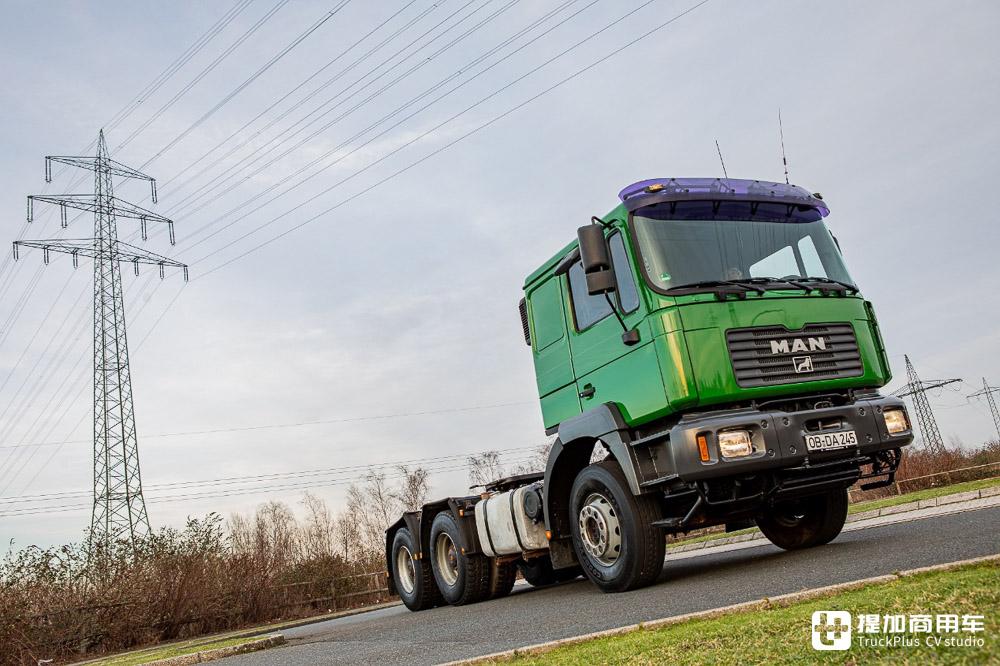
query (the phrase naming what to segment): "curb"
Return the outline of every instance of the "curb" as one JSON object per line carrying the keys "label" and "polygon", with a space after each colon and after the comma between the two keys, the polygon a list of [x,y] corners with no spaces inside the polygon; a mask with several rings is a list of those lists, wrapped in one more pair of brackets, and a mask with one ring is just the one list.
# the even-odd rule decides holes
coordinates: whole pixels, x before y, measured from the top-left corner
{"label": "curb", "polygon": [[[1000,496],[1000,485],[977,490],[955,493],[934,498],[915,501],[848,515],[846,523],[852,523],[884,516],[892,515],[939,506]],[[711,547],[744,542],[762,538],[762,533],[756,529],[752,532],[732,537],[721,537],[690,544],[683,544],[671,547],[668,543],[667,551],[668,555],[693,551]]]}
{"label": "curb", "polygon": [[204,650],[193,653],[147,662],[145,662],[145,666],[185,666],[212,661],[231,656],[254,652],[283,645],[287,642],[282,634],[275,634],[260,639],[237,645]]}
{"label": "curb", "polygon": [[1000,562],[999,554],[902,571],[891,574],[852,581],[735,604],[718,608],[684,614],[547,642],[457,661],[447,662],[441,666],[463,666],[496,662],[522,656],[535,656],[546,653],[561,647],[587,642],[597,639],[628,634],[647,629],[657,629],[699,619],[709,619],[736,613],[782,607],[796,603],[877,584],[891,582],[903,578],[931,572],[946,571],[986,562]]}

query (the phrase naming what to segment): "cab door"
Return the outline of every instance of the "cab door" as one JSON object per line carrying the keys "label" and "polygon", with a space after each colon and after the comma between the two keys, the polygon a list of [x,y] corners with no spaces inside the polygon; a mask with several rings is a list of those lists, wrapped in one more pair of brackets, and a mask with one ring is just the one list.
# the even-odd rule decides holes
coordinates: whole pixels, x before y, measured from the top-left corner
{"label": "cab door", "polygon": [[[608,402],[616,403],[624,416],[630,423],[663,409],[664,401],[663,384],[648,327],[640,327],[640,343],[630,346],[621,341],[623,330],[605,295],[590,295],[587,291],[585,276],[581,262],[576,262],[567,273],[572,319],[569,328],[569,340],[576,380],[576,387],[583,411]],[[620,312],[628,329],[640,326],[645,314],[636,284],[636,279],[622,233],[615,231],[608,238],[618,290],[609,296]]]}
{"label": "cab door", "polygon": [[567,335],[567,300],[565,296],[565,276],[553,275],[526,294],[526,299],[531,330],[531,340],[537,387],[540,399],[545,429],[556,427],[561,421],[576,415],[581,411],[580,400],[575,384],[575,372]]}

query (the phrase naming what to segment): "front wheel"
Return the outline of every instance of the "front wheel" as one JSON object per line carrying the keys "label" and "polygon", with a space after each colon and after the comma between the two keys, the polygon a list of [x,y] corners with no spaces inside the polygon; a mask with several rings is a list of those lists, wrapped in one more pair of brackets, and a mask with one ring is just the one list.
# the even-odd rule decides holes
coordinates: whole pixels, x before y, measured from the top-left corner
{"label": "front wheel", "polygon": [[757,517],[756,522],[762,533],[775,545],[786,550],[792,550],[824,545],[838,536],[845,524],[848,510],[848,490],[844,488],[826,494],[807,497],[776,504]]}
{"label": "front wheel", "polygon": [[575,551],[586,576],[604,592],[620,592],[650,585],[662,571],[665,553],[665,535],[651,524],[660,517],[659,505],[654,497],[633,495],[621,469],[615,461],[608,460],[585,467],[577,477],[571,489],[572,534]]}

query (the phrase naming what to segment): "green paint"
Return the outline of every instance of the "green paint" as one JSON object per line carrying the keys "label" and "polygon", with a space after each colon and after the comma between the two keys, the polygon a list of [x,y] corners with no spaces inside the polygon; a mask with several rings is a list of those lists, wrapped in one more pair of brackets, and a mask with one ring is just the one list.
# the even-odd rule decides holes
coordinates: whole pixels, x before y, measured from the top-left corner
{"label": "green paint", "polygon": [[[629,425],[637,425],[688,410],[745,401],[853,388],[878,388],[890,381],[887,358],[872,308],[860,295],[840,296],[790,290],[748,294],[745,299],[718,300],[713,293],[667,296],[653,290],[643,276],[624,207],[620,206],[603,218],[611,222],[607,234],[622,232],[629,261],[628,271],[638,289],[640,306],[623,317],[628,328],[640,331],[640,344],[627,347],[621,340],[622,329],[614,316],[608,316],[582,331],[577,332],[567,274],[554,275],[561,260],[576,248],[576,241],[567,245],[526,278],[525,283],[537,384],[545,427],[551,429],[567,418],[606,402],[615,402]],[[757,388],[740,388],[736,382],[726,343],[728,329],[781,325],[793,332],[810,323],[849,323],[855,332],[864,368],[863,375],[851,378],[800,382]],[[579,394],[593,386],[594,396],[580,398]]]}

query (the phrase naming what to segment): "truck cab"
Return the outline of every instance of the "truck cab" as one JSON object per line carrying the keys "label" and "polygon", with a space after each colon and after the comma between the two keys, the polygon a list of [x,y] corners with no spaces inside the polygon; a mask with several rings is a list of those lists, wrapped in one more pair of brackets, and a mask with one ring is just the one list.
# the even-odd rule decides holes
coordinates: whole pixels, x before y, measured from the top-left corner
{"label": "truck cab", "polygon": [[[501,518],[468,522],[461,548],[496,561],[515,555],[524,565],[541,556],[551,572],[582,572],[604,591],[622,591],[651,583],[662,569],[665,535],[718,524],[734,527],[755,523],[770,540],[784,548],[816,546],[835,538],[847,517],[847,487],[864,480],[864,489],[891,483],[903,449],[914,438],[903,402],[877,393],[892,377],[873,306],[863,298],[826,223],[830,210],[822,196],[793,185],[754,180],[702,178],[664,178],[641,181],[622,189],[617,207],[578,229],[577,237],[526,277],[520,313],[526,344],[530,346],[545,432],[557,436],[543,473],[486,489],[480,498],[452,499],[460,525],[491,497],[535,484],[539,509],[535,523],[543,528],[548,548],[506,552],[482,534]],[[531,527],[510,495],[510,524]]]}

